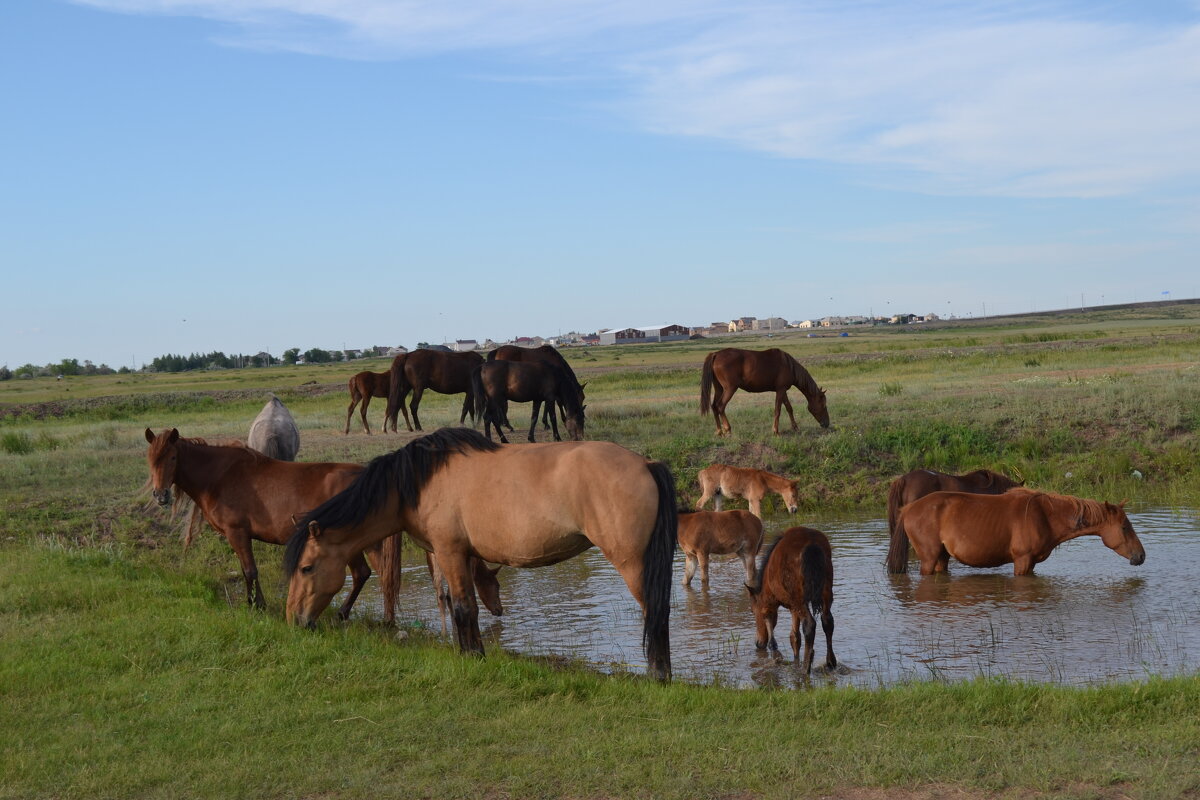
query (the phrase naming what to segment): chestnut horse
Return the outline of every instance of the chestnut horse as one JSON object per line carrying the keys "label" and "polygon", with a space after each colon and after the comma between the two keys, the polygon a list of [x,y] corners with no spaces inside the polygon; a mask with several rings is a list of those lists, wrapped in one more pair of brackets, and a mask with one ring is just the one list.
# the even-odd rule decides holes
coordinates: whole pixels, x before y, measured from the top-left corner
{"label": "chestnut horse", "polygon": [[[264,600],[252,547],[252,540],[284,545],[294,533],[296,517],[348,487],[363,469],[362,465],[347,463],[297,463],[274,460],[241,445],[210,445],[201,439],[181,437],[175,428],[156,436],[148,427],[144,433],[150,446],[147,453],[153,496],[160,506],[170,505],[173,486],[191,498],[209,524],[226,538],[240,560],[246,585],[248,604],[262,608]],[[381,576],[385,620],[393,621],[398,593],[399,535],[372,546],[366,553]],[[353,585],[337,616],[346,620],[371,571],[361,551],[347,557]],[[502,613],[495,574],[480,562],[471,566],[480,596],[494,615]],[[189,540],[194,528],[189,523]]]}
{"label": "chestnut horse", "polygon": [[305,515],[288,544],[284,566],[289,579],[287,619],[311,627],[340,587],[342,565],[355,553],[403,528],[418,545],[432,552],[449,585],[456,638],[462,651],[483,654],[474,593],[470,591],[469,559],[473,556],[493,563],[532,568],[565,560],[595,545],[612,563],[644,610],[643,641],[650,671],[662,680],[670,675],[669,624],[672,561],[676,543],[677,521],[673,482],[668,468],[609,442],[540,443],[516,448],[500,446],[471,429],[445,428],[415,440],[399,450],[375,458],[348,488]]}
{"label": "chestnut horse", "polygon": [[761,502],[769,490],[778,493],[784,501],[789,513],[795,513],[798,506],[798,491],[796,482],[763,470],[737,467],[723,464],[713,464],[700,471],[698,479],[702,494],[696,505],[697,510],[702,509],[712,496],[716,497],[716,510],[722,511],[724,497],[745,498],[753,515],[761,519]]}
{"label": "chestnut horse", "polygon": [[1104,544],[1135,565],[1143,564],[1146,554],[1125,513],[1124,506],[1067,496],[1017,488],[1000,495],[983,495],[955,492],[935,492],[902,507],[893,535],[886,568],[893,573],[906,573],[909,542],[917,552],[922,576],[946,570],[951,556],[970,567],[993,567],[1012,562],[1015,575],[1027,575],[1062,542],[1084,535],[1099,535]]}
{"label": "chestnut horse", "polygon": [[750,512],[744,510],[687,512],[681,509],[678,515],[678,542],[685,555],[685,570],[682,582],[685,586],[690,585],[698,564],[702,584],[707,585],[709,581],[708,570],[710,555],[722,555],[735,554],[742,560],[745,571],[747,586],[753,582],[756,570],[755,563],[763,538],[763,526],[761,520]]}
{"label": "chestnut horse", "polygon": [[709,413],[710,405],[716,422],[718,436],[729,434],[732,429],[724,410],[738,388],[752,393],[775,392],[773,431],[778,436],[781,405],[787,408],[793,431],[798,428],[787,392],[793,385],[805,395],[809,412],[824,429],[830,425],[825,391],[818,386],[807,370],[789,354],[777,348],[755,351],[736,348],[726,348],[709,354],[704,361],[701,380],[700,412],[703,417]]}
{"label": "chestnut horse", "polygon": [[476,416],[483,419],[485,435],[491,438],[491,427],[494,426],[502,442],[509,443],[501,426],[513,427],[509,424],[507,410],[509,401],[532,402],[532,414],[528,440],[534,443],[537,420],[543,404],[550,410],[549,418],[555,441],[561,441],[554,406],[561,404],[564,409],[564,418],[568,434],[576,442],[583,438],[585,420],[584,407],[578,403],[578,395],[564,369],[550,362],[500,361],[487,361],[473,371],[472,382],[476,405]]}
{"label": "chestnut horse", "polygon": [[[545,344],[534,348],[529,348],[512,345],[503,345],[489,352],[487,356],[487,361],[549,362],[556,365],[564,370],[577,396],[577,406],[584,406],[585,402],[584,388],[587,383],[580,383],[567,361],[555,347]],[[543,427],[550,427],[549,416],[553,409],[547,407],[543,416]],[[566,423],[568,414],[565,404],[560,401],[559,406],[562,421]]]}
{"label": "chestnut horse", "polygon": [[925,469],[915,469],[894,479],[890,486],[887,501],[888,527],[889,533],[894,530],[897,517],[901,507],[935,491],[954,491],[981,494],[1001,494],[1009,490],[1023,485],[1024,481],[1017,482],[1000,473],[985,469],[980,469],[961,475],[956,475]]}
{"label": "chestnut horse", "polygon": [[294,461],[300,447],[299,431],[293,417],[284,404],[273,394],[271,399],[266,403],[251,425],[247,441],[249,447],[271,458],[286,461]]}
{"label": "chestnut horse", "polygon": [[786,531],[768,546],[756,578],[747,588],[751,598],[756,624],[756,648],[779,651],[774,635],[779,606],[787,607],[792,613],[791,642],[794,661],[799,661],[801,631],[804,639],[803,671],[807,674],[811,669],[816,628],[815,616],[820,615],[827,646],[826,667],[832,669],[838,665],[832,647],[834,621],[831,611],[833,596],[833,568],[830,543],[821,531],[803,527],[794,527]]}
{"label": "chestnut horse", "polygon": [[[471,378],[473,370],[484,362],[483,356],[475,352],[448,352],[425,349],[419,349],[396,357],[390,369],[390,384],[386,417],[395,431],[399,412],[403,412],[408,430],[422,430],[418,415],[418,408],[424,391],[428,389],[445,394],[465,393],[459,424],[463,424],[468,414],[475,420],[474,400]],[[404,402],[412,391],[411,409],[412,417],[411,422]]]}
{"label": "chestnut horse", "polygon": [[[361,401],[361,409],[360,413],[362,424],[367,434],[372,434],[367,417],[367,411],[372,398],[388,398],[390,385],[390,370],[378,373],[370,371],[359,372],[349,379],[348,386],[351,399],[348,409],[345,429],[344,433],[348,435],[352,416],[355,408]],[[387,433],[389,421],[385,412],[383,431]],[[392,431],[395,432],[395,420],[392,420]]]}

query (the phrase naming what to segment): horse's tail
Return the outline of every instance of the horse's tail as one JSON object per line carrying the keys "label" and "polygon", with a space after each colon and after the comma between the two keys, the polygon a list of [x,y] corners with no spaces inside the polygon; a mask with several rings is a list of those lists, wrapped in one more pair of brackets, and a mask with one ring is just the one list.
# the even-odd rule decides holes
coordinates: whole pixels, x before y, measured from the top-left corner
{"label": "horse's tail", "polygon": [[668,680],[671,674],[669,638],[669,617],[672,586],[672,570],[678,530],[677,501],[673,477],[667,465],[661,462],[648,462],[647,467],[656,484],[658,496],[658,506],[655,524],[643,556],[642,592],[644,608],[643,645],[650,670],[659,680]]}
{"label": "horse's tail", "polygon": [[888,528],[889,534],[894,531],[900,510],[902,504],[905,480],[904,475],[894,479],[889,488],[887,500],[887,512]]}
{"label": "horse's tail", "polygon": [[832,577],[827,574],[825,553],[817,543],[809,543],[801,553],[801,573],[803,588],[803,602],[807,605],[814,615],[820,615],[824,609],[824,594],[827,581]]}
{"label": "horse's tail", "polygon": [[478,420],[486,420],[485,413],[486,415],[487,399],[482,378],[482,364],[472,369],[470,381],[473,395],[473,402],[475,418]]}
{"label": "horse's tail", "polygon": [[384,621],[390,624],[395,621],[397,600],[401,586],[402,550],[402,534],[398,533],[388,537],[380,543],[378,562],[376,566],[380,583],[383,602]]}
{"label": "horse's tail", "polygon": [[895,523],[891,529],[889,550],[886,562],[888,572],[896,574],[902,574],[906,572],[908,567],[909,541],[905,528],[902,515],[898,514]]}
{"label": "horse's tail", "polygon": [[700,392],[700,412],[701,416],[708,416],[711,406],[711,396],[713,388],[714,379],[713,364],[716,352],[708,354],[705,360],[702,369]]}
{"label": "horse's tail", "polygon": [[387,425],[390,424],[393,431],[397,429],[398,417],[402,409],[403,386],[405,382],[403,372],[403,362],[397,364],[398,356],[389,369],[389,385],[385,415],[385,434]]}

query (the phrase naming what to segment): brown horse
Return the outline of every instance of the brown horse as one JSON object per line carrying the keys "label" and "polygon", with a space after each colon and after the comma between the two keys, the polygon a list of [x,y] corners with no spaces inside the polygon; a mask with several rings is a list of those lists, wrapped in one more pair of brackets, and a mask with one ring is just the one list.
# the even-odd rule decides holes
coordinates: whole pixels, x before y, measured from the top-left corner
{"label": "brown horse", "polygon": [[956,475],[925,469],[915,469],[894,479],[889,488],[887,506],[889,534],[893,530],[901,507],[935,491],[953,491],[980,494],[1001,494],[1013,488],[1024,486],[1024,481],[1017,482],[1000,473],[985,469],[980,469],[961,475]]}
{"label": "brown horse", "polygon": [[[584,406],[585,402],[584,388],[587,383],[580,383],[567,361],[555,347],[548,344],[533,348],[527,348],[514,345],[503,345],[489,352],[487,356],[487,361],[548,362],[556,365],[564,370],[577,396],[577,406]],[[566,423],[568,413],[564,403],[560,401],[559,406],[562,421]],[[549,416],[552,409],[547,408],[543,416],[543,427],[550,427]]]}
{"label": "brown horse", "polygon": [[826,667],[832,669],[838,665],[832,647],[834,621],[831,611],[833,596],[833,568],[830,543],[821,531],[803,527],[794,527],[786,531],[769,545],[755,580],[748,587],[756,623],[756,648],[778,651],[774,630],[780,605],[792,612],[791,642],[794,661],[800,661],[800,634],[803,626],[804,650],[803,669],[806,674],[811,670],[816,628],[815,615],[820,615],[827,646]]}
{"label": "brown horse", "polygon": [[[378,373],[370,371],[359,372],[349,379],[348,386],[351,399],[348,409],[345,429],[344,433],[348,435],[352,416],[355,408],[361,401],[361,409],[360,413],[362,424],[367,434],[372,434],[367,417],[367,411],[372,398],[388,398],[390,386],[390,370]],[[385,413],[383,431],[387,433],[389,421]],[[392,420],[392,431],[395,432],[395,420]]]}
{"label": "brown horse", "polygon": [[[447,352],[425,349],[418,349],[395,358],[391,367],[387,418],[395,431],[398,413],[403,412],[408,430],[422,430],[418,415],[418,408],[424,391],[428,389],[445,394],[465,393],[459,424],[463,424],[468,414],[475,420],[474,400],[471,378],[473,370],[484,362],[483,356],[475,352]],[[412,417],[411,422],[404,401],[412,391],[411,409]]]}
{"label": "brown horse", "polygon": [[578,403],[578,395],[564,370],[550,362],[501,361],[487,361],[473,371],[472,380],[476,406],[476,416],[484,419],[484,431],[490,440],[493,425],[503,442],[508,443],[502,425],[511,428],[507,415],[508,401],[532,402],[532,414],[528,440],[534,443],[537,420],[543,404],[552,412],[549,416],[554,439],[561,442],[556,416],[553,410],[558,403],[564,407],[564,417],[568,434],[576,442],[583,438],[585,420],[584,407]]}
{"label": "brown horse", "polygon": [[685,586],[690,585],[698,564],[702,584],[707,585],[709,581],[708,574],[709,556],[735,554],[742,560],[746,575],[745,583],[749,585],[754,581],[756,569],[754,564],[763,539],[763,528],[761,520],[746,510],[738,510],[707,512],[688,512],[680,510],[678,516],[678,542],[685,555],[685,573],[682,581]]}
{"label": "brown horse", "polygon": [[763,470],[737,467],[723,464],[713,464],[700,471],[698,479],[702,494],[696,505],[697,510],[702,509],[711,497],[716,496],[716,510],[722,510],[724,497],[745,498],[753,515],[761,519],[761,502],[769,490],[779,494],[784,501],[789,513],[795,513],[798,506],[798,491],[796,482]]}
{"label": "brown horse", "polygon": [[[156,436],[148,427],[144,433],[150,446],[147,455],[154,499],[162,506],[170,505],[173,486],[191,498],[209,524],[226,538],[241,562],[249,604],[262,608],[264,600],[252,547],[252,540],[284,545],[295,532],[295,516],[316,506],[349,486],[363,469],[362,465],[347,463],[293,463],[272,459],[241,445],[211,445],[201,439],[181,437],[175,428]],[[399,535],[375,545],[365,553],[382,577],[385,619],[392,622],[398,593]],[[502,613],[495,573],[479,562],[472,564],[472,573],[480,596],[493,614]],[[361,551],[347,558],[352,577],[352,588],[337,616],[346,620],[371,571]],[[189,541],[193,526],[189,525]]]}
{"label": "brown horse", "polygon": [[954,492],[934,492],[902,508],[893,534],[886,568],[892,573],[906,573],[909,542],[917,552],[922,576],[946,570],[951,556],[971,567],[991,567],[1012,563],[1015,575],[1027,575],[1062,542],[1084,535],[1099,535],[1105,545],[1138,566],[1144,562],[1145,552],[1124,511],[1124,501],[1120,505],[1018,488],[997,496]]}
{"label": "brown horse", "polygon": [[773,431],[778,436],[781,405],[786,408],[794,431],[797,427],[792,406],[787,396],[788,389],[794,386],[805,395],[809,412],[824,429],[830,425],[825,391],[818,386],[807,370],[789,354],[777,348],[755,351],[736,348],[727,348],[709,353],[704,362],[701,381],[700,412],[702,416],[709,414],[710,404],[716,422],[718,436],[729,434],[732,430],[724,409],[738,388],[752,393],[775,392]]}
{"label": "brown horse", "polygon": [[474,430],[446,428],[420,438],[394,452],[375,458],[349,487],[306,515],[288,544],[284,567],[290,580],[287,610],[288,621],[311,626],[340,587],[340,566],[353,554],[401,528],[420,546],[433,553],[449,584],[455,631],[461,650],[483,654],[474,594],[470,589],[468,563],[471,556],[499,564],[531,568],[556,563],[595,546],[611,561],[644,611],[643,640],[650,671],[663,680],[670,675],[669,630],[671,572],[677,525],[673,482],[668,468],[609,442],[540,443],[514,448],[495,444]]}

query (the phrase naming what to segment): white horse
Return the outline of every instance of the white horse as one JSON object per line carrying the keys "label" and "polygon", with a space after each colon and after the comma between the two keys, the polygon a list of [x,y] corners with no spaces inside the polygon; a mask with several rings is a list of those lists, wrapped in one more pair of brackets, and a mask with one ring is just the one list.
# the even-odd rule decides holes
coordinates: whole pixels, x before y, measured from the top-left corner
{"label": "white horse", "polygon": [[294,461],[300,446],[299,432],[294,419],[286,407],[276,396],[272,396],[252,423],[247,442],[249,447],[260,452],[269,457],[285,461]]}

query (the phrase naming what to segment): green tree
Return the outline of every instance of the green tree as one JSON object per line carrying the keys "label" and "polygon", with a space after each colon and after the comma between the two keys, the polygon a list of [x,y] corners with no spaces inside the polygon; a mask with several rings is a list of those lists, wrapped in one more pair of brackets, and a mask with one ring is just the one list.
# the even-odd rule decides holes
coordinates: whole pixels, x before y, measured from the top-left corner
{"label": "green tree", "polygon": [[288,364],[295,365],[299,359],[300,353],[299,348],[291,348],[283,352],[282,357],[283,361]]}

